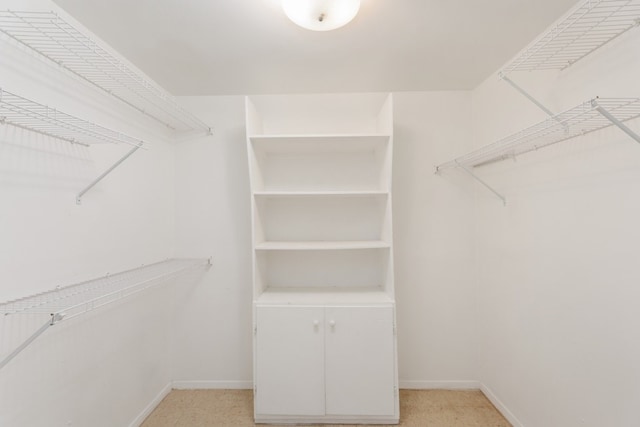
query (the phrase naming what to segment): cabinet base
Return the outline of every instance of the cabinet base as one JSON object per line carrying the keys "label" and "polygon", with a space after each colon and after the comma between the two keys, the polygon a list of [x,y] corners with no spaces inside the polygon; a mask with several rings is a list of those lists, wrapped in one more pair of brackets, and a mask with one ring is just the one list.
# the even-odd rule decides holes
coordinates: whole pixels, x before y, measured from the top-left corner
{"label": "cabinet base", "polygon": [[387,425],[397,425],[399,422],[399,417],[365,416],[305,416],[259,415],[255,415],[255,424],[290,424],[294,425],[301,424],[364,424]]}

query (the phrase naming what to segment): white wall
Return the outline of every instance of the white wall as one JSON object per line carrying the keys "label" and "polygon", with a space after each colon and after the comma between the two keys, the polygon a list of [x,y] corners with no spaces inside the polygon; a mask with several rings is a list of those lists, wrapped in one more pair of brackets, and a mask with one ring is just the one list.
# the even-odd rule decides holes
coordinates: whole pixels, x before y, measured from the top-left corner
{"label": "white wall", "polygon": [[[86,195],[81,206],[75,204],[75,194],[129,150],[128,146],[102,145],[85,148],[8,126],[0,126],[0,302],[16,298],[162,260],[173,255],[175,210],[174,153],[166,131],[137,112],[72,77],[27,49],[2,37],[0,43],[0,88],[145,140],[151,145],[148,151],[139,150]],[[169,341],[168,315],[172,290],[168,288],[139,295],[129,302],[61,323],[48,331],[0,371],[0,425],[38,425],[112,426],[129,424],[169,381]],[[26,337],[40,320],[20,317],[11,322],[2,316],[0,345],[2,357],[9,352],[8,343],[18,335]],[[1,1],[0,8],[55,10],[55,5],[48,1]]]}
{"label": "white wall", "polygon": [[[640,341],[638,337],[640,286],[640,271],[637,267],[640,207],[640,146],[617,128],[610,128],[520,157],[517,162],[508,161],[479,169],[479,173],[509,200],[506,207],[485,189],[477,187],[477,203],[480,349],[479,354],[479,379],[511,413],[514,423],[530,427],[614,426],[627,427],[638,425],[637,411],[640,404]],[[597,95],[604,97],[640,97],[640,31],[635,29],[562,72],[514,73],[510,76],[555,112],[570,108]],[[473,92],[473,125],[475,146],[484,145],[545,118],[544,114],[506,84],[492,77]],[[628,122],[629,127],[640,133],[640,119]],[[468,180],[466,187],[476,187]]]}
{"label": "white wall", "polygon": [[[471,97],[468,92],[394,93],[394,171],[393,182],[395,266],[398,318],[399,364],[401,387],[455,387],[475,385],[475,326],[473,264],[473,199],[468,191],[433,174],[436,158],[450,156],[470,148]],[[246,149],[243,97],[187,97],[180,101],[215,127],[214,141],[200,140],[187,141],[177,146],[176,178],[177,182],[177,253],[183,257],[202,252],[212,253],[214,268],[194,290],[179,317],[173,356],[173,376],[181,387],[252,387],[251,317],[251,242],[250,195]]]}
{"label": "white wall", "polygon": [[176,340],[172,348],[172,375],[177,387],[198,388],[252,388],[252,382],[252,326],[251,303],[252,299],[250,194],[245,135],[245,119],[244,96],[224,97],[184,97],[179,101],[215,128],[213,137],[184,141],[176,146],[176,252],[178,256],[212,256],[213,268],[187,296],[184,306],[176,318]]}
{"label": "white wall", "polygon": [[438,159],[450,157],[471,147],[470,120],[471,108],[469,92],[394,92],[394,145],[393,190],[394,253],[397,306],[399,369],[400,387],[438,388],[474,387],[476,349],[473,226],[473,199],[465,188],[434,173]]}

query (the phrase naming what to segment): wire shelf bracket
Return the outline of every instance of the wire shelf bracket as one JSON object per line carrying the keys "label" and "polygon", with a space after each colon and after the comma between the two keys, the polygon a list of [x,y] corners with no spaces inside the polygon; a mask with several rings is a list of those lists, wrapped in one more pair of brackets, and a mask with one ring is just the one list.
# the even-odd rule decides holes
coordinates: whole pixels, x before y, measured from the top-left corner
{"label": "wire shelf bracket", "polygon": [[80,205],[82,201],[82,197],[99,182],[109,174],[135,152],[142,147],[138,146],[135,146],[121,158],[88,185],[81,191],[77,194],[76,199],[76,204]]}
{"label": "wire shelf bracket", "polygon": [[509,74],[514,71],[559,70],[563,70],[635,27],[640,26],[640,0],[584,0],[560,19],[549,29],[530,44],[500,71],[499,78],[506,82],[550,116],[554,117],[553,113],[509,78]]}
{"label": "wire shelf bracket", "polygon": [[640,135],[623,122],[640,117],[640,98],[594,98],[562,113],[505,138],[435,167],[437,175],[447,169],[460,168],[502,200],[506,206],[506,198],[478,176],[472,169],[482,166],[508,159],[564,141],[615,125],[634,140],[640,144]]}
{"label": "wire shelf bracket", "polygon": [[501,73],[500,74],[500,78],[521,94],[546,113],[549,117],[555,117],[554,113],[535,98],[520,86],[518,85],[512,80],[507,76]]}
{"label": "wire shelf bracket", "polygon": [[469,168],[468,167],[463,165],[459,165],[463,171],[464,171],[483,186],[493,193],[495,195],[500,199],[502,200],[504,206],[508,205],[507,204],[507,201],[505,197],[498,192],[492,187],[483,180]]}
{"label": "wire shelf bracket", "polygon": [[0,304],[0,314],[6,316],[23,314],[44,313],[49,314],[50,318],[9,354],[0,361],[0,370],[48,329],[64,320],[68,320],[125,298],[142,291],[165,283],[169,280],[198,267],[210,268],[211,264],[211,258],[207,259],[172,259],[145,266],[81,283],[60,288]]}
{"label": "wire shelf bracket", "polygon": [[76,28],[54,12],[41,12],[5,10],[0,12],[0,32],[34,51],[109,95],[171,129],[180,131],[201,130],[210,136],[213,130],[207,124],[179,105],[175,98],[155,83],[80,30]]}

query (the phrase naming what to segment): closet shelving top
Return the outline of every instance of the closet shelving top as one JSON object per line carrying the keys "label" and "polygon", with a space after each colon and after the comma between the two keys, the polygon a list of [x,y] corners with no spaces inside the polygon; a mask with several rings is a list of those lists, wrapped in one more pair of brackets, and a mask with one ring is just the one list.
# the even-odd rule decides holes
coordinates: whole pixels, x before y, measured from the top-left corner
{"label": "closet shelving top", "polygon": [[620,123],[640,116],[640,98],[595,98],[512,135],[443,164],[437,167],[438,171],[446,168],[462,166],[467,167],[475,167],[510,158],[607,127],[615,123],[601,113],[602,109]]}
{"label": "closet shelving top", "polygon": [[0,123],[8,124],[74,143],[85,145],[97,143],[123,143],[137,147],[143,146],[143,141],[70,115],[28,99],[6,91],[0,88]]}
{"label": "closet shelving top", "polygon": [[160,284],[169,279],[196,267],[207,265],[209,261],[205,259],[171,259],[160,262],[77,284],[59,288],[11,301],[0,303],[0,315],[11,315],[23,313],[44,313],[51,316],[52,324],[62,320],[66,320],[88,312],[136,293]]}
{"label": "closet shelving top", "polygon": [[179,105],[174,97],[104,48],[98,43],[53,12],[38,12],[5,10],[0,12],[0,32],[30,48],[81,78],[144,114],[175,130],[200,130],[211,132],[209,126]]}
{"label": "closet shelving top", "polygon": [[564,69],[633,27],[640,24],[640,0],[586,0],[581,3],[528,46],[502,70],[501,75],[505,76],[514,71],[528,71],[550,69]]}

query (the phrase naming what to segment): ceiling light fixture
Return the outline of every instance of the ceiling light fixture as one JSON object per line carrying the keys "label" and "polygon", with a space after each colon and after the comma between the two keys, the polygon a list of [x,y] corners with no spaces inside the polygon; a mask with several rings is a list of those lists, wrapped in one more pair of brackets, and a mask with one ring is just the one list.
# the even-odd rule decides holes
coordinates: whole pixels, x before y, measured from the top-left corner
{"label": "ceiling light fixture", "polygon": [[356,15],[360,7],[360,0],[283,0],[282,4],[284,11],[288,18],[296,24],[304,28],[315,31],[327,31],[339,28],[350,22]]}

